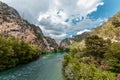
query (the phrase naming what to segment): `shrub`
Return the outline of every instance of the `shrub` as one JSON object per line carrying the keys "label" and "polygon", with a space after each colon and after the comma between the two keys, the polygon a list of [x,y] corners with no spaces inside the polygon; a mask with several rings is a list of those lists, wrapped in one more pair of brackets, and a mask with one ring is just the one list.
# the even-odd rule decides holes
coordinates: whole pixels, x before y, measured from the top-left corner
{"label": "shrub", "polygon": [[1,37],[0,38],[0,71],[3,70],[14,67],[19,64],[21,64],[26,63],[35,59],[39,57],[40,51],[38,47],[31,45],[30,45],[27,43],[23,41],[18,40],[14,38],[6,38],[8,39]]}
{"label": "shrub", "polygon": [[116,27],[120,27],[120,22],[118,17],[114,17],[112,21],[112,24]]}
{"label": "shrub", "polygon": [[120,73],[120,42],[115,42],[111,44],[108,49],[106,53],[105,54],[106,62],[109,66],[110,70],[114,72]]}
{"label": "shrub", "polygon": [[102,71],[101,69],[97,68],[96,68],[94,64],[86,64],[82,62],[79,62],[71,58],[69,57],[71,56],[67,56],[64,58],[69,59],[68,61],[70,62],[64,64],[67,64],[66,66],[64,65],[64,72],[63,70],[65,78],[67,80],[116,80],[116,78],[115,74],[107,71]]}

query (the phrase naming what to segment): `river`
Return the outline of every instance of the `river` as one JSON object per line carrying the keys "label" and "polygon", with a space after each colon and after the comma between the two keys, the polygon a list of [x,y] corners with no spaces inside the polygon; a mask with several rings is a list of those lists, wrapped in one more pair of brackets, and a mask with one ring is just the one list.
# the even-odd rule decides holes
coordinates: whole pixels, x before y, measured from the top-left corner
{"label": "river", "polygon": [[62,73],[62,69],[61,71],[62,67],[63,54],[64,55],[63,53],[57,53],[55,54],[56,53],[52,54],[44,55],[37,60],[32,62],[31,63],[19,66],[16,67],[2,72],[0,72],[0,80],[63,80]]}

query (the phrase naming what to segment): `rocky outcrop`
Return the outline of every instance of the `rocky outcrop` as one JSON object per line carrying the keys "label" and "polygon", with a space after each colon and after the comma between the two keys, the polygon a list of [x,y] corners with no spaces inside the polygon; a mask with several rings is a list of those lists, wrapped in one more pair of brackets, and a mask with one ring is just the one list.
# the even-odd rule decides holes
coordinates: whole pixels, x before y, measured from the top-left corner
{"label": "rocky outcrop", "polygon": [[53,49],[57,47],[55,40],[54,40],[50,38],[45,37],[42,32],[40,28],[39,27],[32,24],[31,24],[25,20],[21,18],[18,12],[13,8],[9,6],[4,3],[0,2],[0,34],[5,37],[14,37],[18,39],[22,40],[31,44],[38,45],[36,46],[40,47],[43,52],[45,51],[43,50],[47,50],[49,52],[55,50]]}
{"label": "rocky outcrop", "polygon": [[58,45],[55,40],[50,38],[51,37],[45,37],[45,39],[50,49],[54,50],[54,48],[58,48]]}

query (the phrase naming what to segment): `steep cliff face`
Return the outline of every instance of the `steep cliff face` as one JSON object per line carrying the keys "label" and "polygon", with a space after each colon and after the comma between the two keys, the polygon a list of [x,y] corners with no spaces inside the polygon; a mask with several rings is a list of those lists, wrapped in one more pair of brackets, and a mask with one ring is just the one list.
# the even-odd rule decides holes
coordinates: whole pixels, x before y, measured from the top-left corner
{"label": "steep cliff face", "polygon": [[58,45],[55,40],[50,38],[51,37],[45,37],[47,44],[48,45],[50,49],[54,50],[54,48],[58,48]]}
{"label": "steep cliff face", "polygon": [[[4,3],[0,2],[0,34],[5,37],[14,37],[29,43],[32,44],[36,45],[41,48],[44,53],[44,49],[50,52],[51,51],[55,48],[56,44],[55,40],[54,40],[50,38],[48,39],[50,40],[46,39],[46,38],[43,34],[40,28],[39,27],[32,24],[31,24],[25,20],[21,18],[18,12],[13,8],[9,6]],[[52,44],[53,44],[52,49],[50,48]],[[49,44],[51,45],[48,45]]]}
{"label": "steep cliff face", "polygon": [[68,48],[68,46],[74,43],[74,42],[78,42],[85,38],[88,34],[88,32],[85,32],[80,35],[74,36],[71,38],[67,38],[61,41],[60,44],[61,47]]}

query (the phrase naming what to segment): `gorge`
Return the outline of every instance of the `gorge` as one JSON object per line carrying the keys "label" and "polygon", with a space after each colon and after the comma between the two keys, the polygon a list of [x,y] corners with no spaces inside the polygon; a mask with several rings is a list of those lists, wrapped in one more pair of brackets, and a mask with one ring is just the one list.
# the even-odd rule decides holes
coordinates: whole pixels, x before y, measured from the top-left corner
{"label": "gorge", "polygon": [[[40,14],[42,15],[43,21],[39,22],[39,26],[32,24],[26,20],[21,17],[17,10],[4,3],[0,1],[0,80],[115,80],[119,80],[120,74],[120,12],[119,12],[112,17],[104,21],[100,26],[96,27],[92,27],[92,29],[87,29],[81,32],[77,32],[87,25],[88,25],[89,27],[92,22],[88,17],[84,19],[83,15],[80,19],[78,15],[72,15],[67,20],[62,17],[66,17],[66,16],[61,9],[54,14],[53,15],[50,8],[50,16],[49,14],[48,16],[49,10],[48,11],[47,15],[43,15],[41,11]],[[62,37],[59,41],[58,36],[65,36],[66,37]],[[97,8],[99,6],[97,5],[103,5],[103,3],[96,4]],[[76,25],[81,22],[81,23],[85,25]],[[45,31],[43,30],[47,30],[46,31],[48,36],[45,35]],[[68,32],[62,32],[62,30],[64,31],[68,30]],[[69,29],[67,28],[72,26],[73,27]],[[57,38],[53,39],[52,38],[53,36]],[[76,4],[77,6],[83,4]],[[96,20],[93,20],[93,25],[95,21]],[[52,15],[53,19],[50,19]],[[63,22],[59,20],[63,20],[65,22]],[[50,23],[52,23],[53,20],[54,25]],[[56,36],[52,34],[56,34],[57,36]],[[91,10],[96,10],[96,8],[94,9]],[[80,26],[80,28],[76,27]],[[94,4],[97,3],[96,1]],[[87,18],[87,21],[83,21],[86,20]],[[59,18],[61,19],[56,19]]]}

